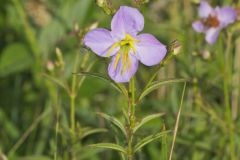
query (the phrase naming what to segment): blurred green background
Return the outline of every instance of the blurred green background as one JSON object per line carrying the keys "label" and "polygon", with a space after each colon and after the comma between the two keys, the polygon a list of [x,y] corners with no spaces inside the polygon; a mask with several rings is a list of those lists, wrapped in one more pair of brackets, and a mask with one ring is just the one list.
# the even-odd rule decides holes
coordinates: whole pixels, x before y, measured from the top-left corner
{"label": "blurred green background", "polygon": [[[226,45],[225,31],[222,32],[217,43],[211,46],[204,42],[204,36],[193,31],[191,24],[197,17],[198,0],[143,0],[111,0],[102,8],[99,1],[91,0],[0,0],[0,150],[0,159],[4,160],[4,154],[8,159],[19,160],[45,160],[52,159],[57,156],[57,159],[69,159],[69,152],[74,151],[78,159],[95,160],[116,160],[121,158],[115,151],[89,148],[86,145],[99,142],[114,142],[118,133],[111,125],[98,116],[95,112],[103,112],[123,120],[123,111],[126,107],[125,99],[109,83],[90,77],[75,76],[78,85],[73,89],[73,74],[82,71],[89,71],[102,74],[107,76],[107,66],[110,59],[103,59],[96,56],[82,45],[83,35],[92,27],[110,28],[111,16],[105,13],[116,11],[121,5],[138,7],[145,17],[145,27],[143,32],[154,34],[163,44],[168,45],[176,39],[181,43],[182,48],[179,54],[159,72],[157,79],[162,80],[170,78],[187,78],[192,79],[187,85],[179,128],[174,150],[173,159],[186,160],[229,160],[231,150],[230,146],[234,147],[235,160],[240,159],[240,121],[239,117],[240,111],[239,107],[240,75],[240,48],[239,25],[230,27],[229,32],[233,33],[231,52],[231,80],[229,84],[229,92],[231,104],[231,122],[227,120],[224,98],[223,80],[225,75],[223,71],[226,66],[223,62]],[[180,102],[183,83],[177,83],[164,86],[147,96],[137,107],[136,112],[137,118],[158,112],[164,112],[164,116],[145,125],[145,129],[141,131],[139,136],[146,135],[165,129],[173,131]],[[165,155],[162,151],[166,149],[169,154],[172,138],[171,132],[166,139],[165,148],[162,139],[148,144],[136,157],[140,160],[158,160]],[[75,114],[77,123],[76,130],[79,138],[74,145],[70,145],[69,140],[70,91],[77,93]],[[154,71],[154,67],[150,68],[140,65],[136,75],[138,92],[142,89]],[[239,6],[239,0],[212,0],[211,5],[231,5],[235,7]],[[82,134],[90,128],[108,128],[107,132],[86,136]],[[55,49],[59,48],[57,55]]]}

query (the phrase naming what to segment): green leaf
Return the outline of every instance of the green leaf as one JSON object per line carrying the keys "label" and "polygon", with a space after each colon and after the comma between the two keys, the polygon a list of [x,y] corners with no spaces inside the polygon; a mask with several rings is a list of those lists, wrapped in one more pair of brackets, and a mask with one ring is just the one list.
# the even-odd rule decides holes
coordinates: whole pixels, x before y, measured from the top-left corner
{"label": "green leaf", "polygon": [[6,47],[3,51],[0,57],[0,77],[6,76],[10,74],[15,74],[13,73],[19,72],[24,70],[29,69],[33,61],[31,55],[27,52],[29,52],[25,46],[23,44],[19,43],[15,43]]}
{"label": "green leaf", "polygon": [[121,122],[116,118],[108,115],[104,113],[100,113],[98,112],[97,114],[109,121],[119,128],[126,137],[127,135],[127,134],[123,124],[121,123],[123,122]]}
{"label": "green leaf", "polygon": [[84,72],[79,72],[81,73],[77,73],[77,75],[87,76],[94,77],[98,78],[104,81],[108,82],[116,89],[125,96],[127,97],[128,95],[128,93],[124,85],[120,84],[119,84],[108,78],[100,74],[96,73]]}
{"label": "green leaf", "polygon": [[164,131],[162,132],[148,136],[143,139],[134,146],[134,152],[135,152],[139,151],[142,147],[155,140],[160,138],[166,134],[170,132],[171,131]]}
{"label": "green leaf", "polygon": [[88,145],[91,147],[103,148],[115,150],[123,153],[126,154],[126,150],[121,146],[116,144],[110,143],[100,143],[96,144]]}
{"label": "green leaf", "polygon": [[152,120],[160,117],[164,115],[164,113],[159,113],[155,114],[149,115],[144,118],[134,127],[133,132],[134,133],[146,123]]}
{"label": "green leaf", "polygon": [[82,139],[90,135],[103,132],[107,132],[107,129],[101,128],[97,128],[95,129],[91,129],[84,132],[81,137]]}
{"label": "green leaf", "polygon": [[138,101],[139,101],[147,95],[153,91],[159,88],[163,85],[165,85],[173,83],[185,82],[188,80],[186,79],[183,78],[179,79],[169,79],[164,81],[160,81],[152,82],[140,95],[138,99]]}

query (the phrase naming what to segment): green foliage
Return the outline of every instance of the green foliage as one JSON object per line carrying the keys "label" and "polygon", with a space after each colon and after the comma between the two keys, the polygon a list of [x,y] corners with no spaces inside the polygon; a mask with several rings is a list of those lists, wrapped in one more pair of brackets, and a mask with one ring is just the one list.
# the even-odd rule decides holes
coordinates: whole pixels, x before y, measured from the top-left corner
{"label": "green foliage", "polygon": [[10,74],[15,74],[19,72],[23,71],[30,68],[31,65],[33,60],[27,49],[24,45],[24,44],[19,43],[15,43],[6,47],[3,51],[0,57],[0,77],[8,76]]}
{"label": "green foliage", "polygon": [[[143,33],[151,33],[164,44],[168,45],[168,60],[152,69],[141,64],[136,74],[134,87],[136,91],[135,102],[135,123],[132,124],[133,130],[132,146],[135,153],[136,159],[146,160],[169,160],[171,153],[172,159],[191,160],[221,160],[219,159],[234,160],[240,159],[239,113],[240,95],[239,82],[240,68],[239,61],[240,55],[239,20],[221,32],[217,43],[212,45],[205,44],[203,35],[194,32],[190,24],[197,19],[199,0],[170,1],[144,0],[125,0],[121,1],[111,0],[57,0],[53,1],[35,0],[0,0],[0,144],[0,160],[5,156],[10,160],[68,160],[77,159],[96,160],[127,159],[129,138],[130,133],[127,104],[131,103],[132,94],[128,84],[117,84],[108,77],[107,70],[109,59],[105,61],[95,55],[82,44],[83,37],[90,28],[99,27],[109,29],[112,16],[121,5],[135,6],[143,13],[145,20],[145,25]],[[225,1],[213,0],[211,5],[229,5],[239,10],[240,1]],[[182,98],[182,85],[186,81],[188,85],[184,98]],[[180,118],[179,103],[180,98],[183,103]],[[57,47],[61,52],[61,58],[54,52]],[[174,150],[170,150],[173,141]],[[173,135],[169,130],[174,130]],[[154,75],[153,79],[149,78]]]}
{"label": "green foliage", "polygon": [[102,132],[106,132],[107,130],[103,128],[97,128],[93,129],[90,129],[84,130],[83,134],[81,136],[82,139],[93,134],[101,133]]}
{"label": "green foliage", "polygon": [[109,149],[115,150],[126,154],[126,150],[122,147],[119,145],[111,143],[100,143],[96,144],[88,145],[91,147],[95,147]]}
{"label": "green foliage", "polygon": [[116,118],[103,113],[98,113],[98,115],[99,115],[105,119],[109,121],[119,128],[122,133],[126,136],[127,136],[127,135],[124,125],[121,123],[123,122],[121,122]]}
{"label": "green foliage", "polygon": [[160,138],[166,134],[170,132],[168,131],[164,131],[162,132],[150,135],[140,140],[134,147],[134,152],[137,152],[138,151],[143,147],[149,143]]}
{"label": "green foliage", "polygon": [[[168,158],[168,142],[167,144],[168,141],[167,136],[168,138],[167,134],[164,134],[162,138],[161,145],[161,152],[160,156],[161,154],[161,159],[163,160],[167,160]],[[164,125],[163,131],[166,131],[164,130],[166,129]]]}
{"label": "green foliage", "polygon": [[124,85],[120,84],[117,83],[109,78],[104,76],[100,74],[87,72],[80,72],[79,75],[85,76],[89,76],[98,78],[107,82],[110,84],[121,93],[125,96],[127,96],[127,94],[128,94],[126,89]]}
{"label": "green foliage", "polygon": [[40,156],[27,156],[19,158],[16,159],[18,160],[51,160],[51,158],[44,156],[42,156],[38,155]]}
{"label": "green foliage", "polygon": [[134,133],[139,129],[145,124],[152,120],[160,117],[164,115],[163,113],[159,113],[155,114],[149,115],[143,118],[134,128],[133,133]]}
{"label": "green foliage", "polygon": [[138,99],[138,101],[142,100],[142,98],[143,98],[151,92],[157,89],[163,85],[174,83],[185,82],[188,80],[184,79],[169,79],[171,80],[159,81],[153,82],[144,90],[143,90]]}

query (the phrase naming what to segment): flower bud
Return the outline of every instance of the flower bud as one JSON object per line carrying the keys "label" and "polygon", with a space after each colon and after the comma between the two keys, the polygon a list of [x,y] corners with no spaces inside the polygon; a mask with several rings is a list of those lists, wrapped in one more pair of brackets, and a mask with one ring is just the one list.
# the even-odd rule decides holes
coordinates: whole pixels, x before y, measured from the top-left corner
{"label": "flower bud", "polygon": [[142,5],[149,2],[149,0],[135,0],[135,3],[139,5]]}
{"label": "flower bud", "polygon": [[63,58],[61,50],[57,47],[56,49],[57,61],[56,63],[61,69],[64,68],[64,64],[65,64],[63,60]]}
{"label": "flower bud", "polygon": [[8,160],[6,156],[0,152],[0,160]]}
{"label": "flower bud", "polygon": [[74,30],[75,32],[79,32],[79,27],[78,23],[75,23],[74,26]]}
{"label": "flower bud", "polygon": [[195,4],[198,4],[202,1],[200,0],[191,0],[191,2]]}
{"label": "flower bud", "polygon": [[114,13],[114,9],[112,7],[111,2],[110,4],[109,0],[96,0],[97,5],[103,9],[103,10],[106,14],[110,15]]}
{"label": "flower bud", "polygon": [[89,28],[89,30],[92,30],[97,28],[99,24],[99,22],[95,22],[92,24],[91,25]]}
{"label": "flower bud", "polygon": [[106,2],[106,0],[96,0],[96,2],[99,7],[103,7]]}
{"label": "flower bud", "polygon": [[178,55],[180,53],[182,46],[179,41],[175,40],[173,43],[173,55]]}
{"label": "flower bud", "polygon": [[199,54],[195,51],[193,51],[192,54],[193,56],[197,56]]}
{"label": "flower bud", "polygon": [[201,54],[204,60],[209,60],[211,55],[210,56],[210,52],[207,50],[205,50],[201,52]]}
{"label": "flower bud", "polygon": [[52,72],[54,69],[54,65],[52,61],[50,60],[48,60],[47,65],[48,66],[46,66],[48,71]]}

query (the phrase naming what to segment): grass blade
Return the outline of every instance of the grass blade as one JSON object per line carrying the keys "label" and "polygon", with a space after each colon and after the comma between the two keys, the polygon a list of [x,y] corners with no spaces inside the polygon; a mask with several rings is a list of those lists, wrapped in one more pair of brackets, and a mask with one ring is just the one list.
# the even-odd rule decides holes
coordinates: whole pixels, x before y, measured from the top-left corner
{"label": "grass blade", "polygon": [[179,121],[181,113],[183,102],[184,97],[185,93],[186,85],[186,81],[184,84],[184,88],[183,89],[181,98],[180,107],[178,112],[175,126],[174,131],[172,144],[170,153],[169,160],[173,159],[172,158],[172,157],[174,146],[176,140],[177,130],[178,132]]}

